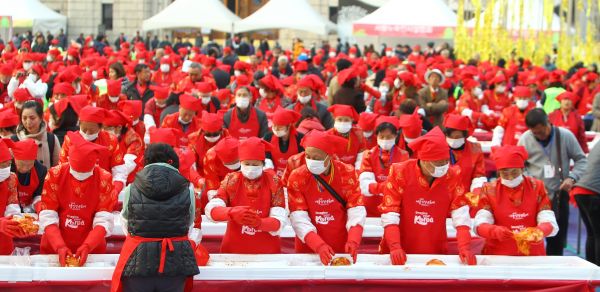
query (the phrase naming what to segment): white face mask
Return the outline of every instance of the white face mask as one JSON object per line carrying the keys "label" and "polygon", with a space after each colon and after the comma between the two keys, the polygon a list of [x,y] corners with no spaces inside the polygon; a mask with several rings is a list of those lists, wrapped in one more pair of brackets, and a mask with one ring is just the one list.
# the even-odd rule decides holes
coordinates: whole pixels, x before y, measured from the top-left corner
{"label": "white face mask", "polygon": [[356,58],[356,55],[355,54],[351,54],[348,56],[352,59]]}
{"label": "white face mask", "polygon": [[241,109],[245,109],[248,108],[250,101],[250,99],[245,97],[237,97],[235,98],[236,106]]}
{"label": "white face mask", "polygon": [[480,79],[478,75],[476,76],[475,77],[474,75],[473,80],[477,81],[481,80]]}
{"label": "white face mask", "polygon": [[83,181],[87,179],[93,175],[93,170],[89,172],[78,172],[70,168],[70,173],[75,179],[79,181]]}
{"label": "white face mask", "polygon": [[30,73],[27,78],[33,82],[36,82],[38,80],[38,76],[36,74],[32,73]]}
{"label": "white face mask", "polygon": [[119,96],[113,97],[109,96],[108,98],[111,103],[117,103],[119,100],[120,99]]}
{"label": "white face mask", "polygon": [[481,99],[483,96],[483,90],[481,88],[477,87],[473,90],[473,95],[478,98]]}
{"label": "white face mask", "polygon": [[236,77],[241,75],[243,73],[239,70],[235,70],[234,72],[234,76],[236,76]]}
{"label": "white face mask", "polygon": [[240,168],[241,164],[239,161],[233,164],[224,164],[225,167],[231,170],[236,170]]}
{"label": "white face mask", "polygon": [[448,77],[453,77],[453,72],[445,72],[445,76]]}
{"label": "white face mask", "polygon": [[166,73],[170,71],[170,67],[169,64],[161,64],[160,67],[161,72]]}
{"label": "white face mask", "polygon": [[52,62],[53,61],[53,57],[51,55],[47,55],[46,57],[46,61],[48,62]]}
{"label": "white face mask", "polygon": [[70,55],[68,55],[67,58],[68,61],[73,61],[74,59],[74,57]]}
{"label": "white face mask", "polygon": [[370,138],[372,136],[373,132],[374,131],[365,131],[367,132],[363,132],[363,136],[366,138]]}
{"label": "white face mask", "polygon": [[383,95],[387,94],[389,91],[389,87],[387,86],[380,86],[379,88],[379,92]]}
{"label": "white face mask", "polygon": [[447,137],[446,136],[446,140],[450,148],[455,149],[462,147],[465,143],[465,138],[454,139]]}
{"label": "white face mask", "polygon": [[311,95],[303,96],[298,95],[298,101],[302,104],[308,104],[306,103],[310,102],[312,96]]}
{"label": "white face mask", "polygon": [[400,88],[401,84],[401,83],[400,79],[396,78],[394,81],[394,87],[396,88]]}
{"label": "white face mask", "polygon": [[395,139],[389,139],[391,140],[383,139],[377,139],[377,143],[382,150],[388,151],[392,149],[395,144]]}
{"label": "white face mask", "polygon": [[261,88],[259,89],[259,93],[262,98],[266,98],[267,97],[267,93],[265,89]]}
{"label": "white face mask", "polygon": [[81,85],[80,83],[76,83],[74,87],[75,89],[75,93],[79,94],[81,91]]}
{"label": "white face mask", "polygon": [[92,76],[94,80],[97,79],[98,76],[97,71],[92,71]]}
{"label": "white face mask", "polygon": [[10,169],[11,167],[9,166],[5,168],[0,168],[0,182],[2,182],[6,180],[10,175],[11,173]]}
{"label": "white face mask", "polygon": [[248,179],[253,180],[259,178],[262,174],[263,170],[263,166],[257,166],[241,165],[241,171],[244,177]]}
{"label": "white face mask", "polygon": [[502,85],[500,85],[496,87],[495,90],[498,93],[504,93],[506,89],[506,86]]}
{"label": "white face mask", "polygon": [[273,132],[275,136],[279,137],[283,137],[287,135],[288,134],[288,130],[277,130],[273,129]]}
{"label": "white face mask", "polygon": [[205,140],[211,143],[215,143],[216,142],[220,139],[221,135],[219,135],[212,137],[204,136]]}
{"label": "white face mask", "polygon": [[412,138],[404,137],[404,139],[407,144],[410,143],[416,139],[417,138]]}
{"label": "white face mask", "polygon": [[350,122],[342,122],[336,121],[334,124],[334,129],[335,127],[336,131],[342,134],[346,134],[347,133],[351,130],[352,126],[352,123]]}
{"label": "white face mask", "polygon": [[28,71],[30,68],[31,70],[31,68],[33,64],[32,62],[24,62],[22,66],[25,71]]}
{"label": "white face mask", "polygon": [[500,180],[502,185],[503,185],[509,188],[515,188],[521,184],[524,178],[523,179],[523,175],[519,175],[519,176],[511,180],[505,180],[501,178]]}
{"label": "white face mask", "polygon": [[386,51],[385,54],[388,58],[393,56],[395,54],[391,51]]}
{"label": "white face mask", "polygon": [[138,63],[141,64],[145,64],[145,59],[140,59]]}
{"label": "white face mask", "polygon": [[179,117],[178,119],[179,123],[184,124],[182,125],[187,125],[191,123],[191,119],[190,121],[185,121],[181,119],[183,118]]}
{"label": "white face mask", "polygon": [[202,97],[201,100],[202,104],[204,105],[208,104],[211,100],[211,97],[209,96],[207,97]]}
{"label": "white face mask", "polygon": [[306,158],[305,160],[308,169],[312,174],[319,175],[325,172],[326,169],[324,160],[314,160]]}
{"label": "white face mask", "polygon": [[80,130],[80,133],[83,138],[87,141],[93,141],[97,139],[99,134],[100,133],[97,133],[89,135]]}
{"label": "white face mask", "polygon": [[516,106],[521,110],[522,110],[526,109],[529,105],[529,100],[527,99],[517,99],[516,102]]}
{"label": "white face mask", "polygon": [[167,104],[165,103],[160,104],[156,102],[155,103],[156,107],[161,108],[165,108]]}
{"label": "white face mask", "polygon": [[434,166],[434,171],[435,172],[431,173],[432,177],[437,178],[439,178],[445,175],[447,172],[449,168],[449,164],[446,164],[442,166]]}
{"label": "white face mask", "polygon": [[328,56],[330,57],[328,58],[333,58],[337,55],[336,54],[335,52],[329,52]]}

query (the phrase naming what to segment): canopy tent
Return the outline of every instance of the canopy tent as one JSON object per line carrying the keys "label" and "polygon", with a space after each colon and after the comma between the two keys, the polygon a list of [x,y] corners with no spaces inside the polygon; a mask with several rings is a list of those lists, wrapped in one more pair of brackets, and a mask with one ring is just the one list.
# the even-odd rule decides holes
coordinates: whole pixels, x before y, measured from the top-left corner
{"label": "canopy tent", "polygon": [[[544,14],[544,0],[523,0],[523,20],[522,29],[525,31],[531,30],[538,31],[545,31],[548,23]],[[505,16],[501,19],[500,11],[503,9],[500,2],[496,2],[493,8],[493,12],[492,27],[496,28],[501,27],[514,32],[518,31],[520,26],[520,21],[519,17],[520,13],[520,8],[519,1],[506,1],[505,11]],[[553,13],[551,25],[551,31],[556,32],[560,31],[560,20],[559,16]],[[474,18],[466,23],[466,27],[472,28],[475,27],[476,19]],[[480,19],[480,26],[483,26],[484,22],[484,16],[487,11],[481,14]]]}
{"label": "canopy tent", "polygon": [[457,17],[455,13],[441,0],[390,0],[372,13],[353,23],[353,34],[357,37],[366,36],[389,37],[412,38],[443,39],[453,39],[453,28],[456,27]]}
{"label": "canopy tent", "polygon": [[25,28],[30,29],[34,32],[44,32],[49,31],[55,34],[59,32],[60,28],[66,31],[67,21],[67,17],[56,12],[46,6],[37,0],[21,0],[17,1],[11,0],[0,0],[0,5],[2,8],[0,11],[0,15],[5,16],[12,16],[13,28]]}
{"label": "canopy tent", "polygon": [[262,7],[251,15],[235,24],[235,32],[242,32],[271,29],[292,29],[306,31],[321,35],[325,35],[336,30],[336,25],[314,10],[307,0],[271,0]]}
{"label": "canopy tent", "polygon": [[152,17],[142,22],[142,29],[145,31],[159,29],[192,28],[201,28],[227,32],[231,32],[235,22],[241,19],[225,7],[221,1],[217,0],[176,0],[160,12]]}

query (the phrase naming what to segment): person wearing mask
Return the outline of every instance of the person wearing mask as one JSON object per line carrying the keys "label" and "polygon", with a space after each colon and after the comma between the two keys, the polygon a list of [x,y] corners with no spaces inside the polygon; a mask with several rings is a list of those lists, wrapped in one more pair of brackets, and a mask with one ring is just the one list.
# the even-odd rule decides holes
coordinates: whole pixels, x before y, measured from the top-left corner
{"label": "person wearing mask", "polygon": [[0,138],[0,223],[0,255],[10,255],[14,250],[13,241],[13,237],[22,237],[25,235],[20,227],[18,222],[12,220],[12,215],[16,215],[20,213],[20,208],[18,198],[18,193],[17,189],[18,181],[16,174],[11,172],[12,157],[8,148],[4,141]]}
{"label": "person wearing mask", "polygon": [[31,54],[24,54],[22,65],[22,68],[16,70],[16,74],[10,80],[7,86],[7,90],[8,96],[12,97],[17,88],[22,88],[27,89],[34,98],[40,99],[44,98],[48,89],[48,84],[42,81],[41,77],[44,72],[43,67],[38,64],[34,64]]}
{"label": "person wearing mask", "polygon": [[294,126],[300,117],[300,115],[294,111],[278,107],[273,115],[272,122],[273,123],[272,132],[265,135],[264,140],[270,143],[271,145],[266,155],[266,167],[272,166],[278,178],[281,178],[286,167],[288,159],[292,156],[304,151],[304,148],[300,145],[304,135],[297,132],[295,126]]}
{"label": "person wearing mask", "polygon": [[359,116],[353,107],[346,105],[337,104],[327,108],[334,118],[334,128],[327,131],[329,133],[343,138],[347,140],[347,144],[345,150],[340,153],[339,157],[340,161],[356,167],[356,169],[360,168],[363,152],[366,148],[365,144],[365,140],[361,130],[353,126],[353,123],[358,122]]}
{"label": "person wearing mask", "polygon": [[[154,92],[154,96],[145,104],[144,109],[143,121],[146,128],[146,133],[148,133],[150,128],[161,126],[160,118],[163,111],[168,105],[169,88],[165,87],[155,86],[151,86],[151,90]],[[145,135],[144,140],[147,144],[149,143],[147,135]]]}
{"label": "person wearing mask", "polygon": [[112,291],[172,291],[183,291],[187,281],[192,285],[192,277],[199,273],[198,265],[206,265],[206,262],[198,262],[195,254],[196,246],[199,242],[199,233],[192,236],[195,214],[195,202],[193,186],[179,172],[179,159],[172,147],[164,143],[150,144],[144,153],[144,167],[138,174],[134,182],[125,189],[125,197],[121,217],[127,235],[112,278]]}
{"label": "person wearing mask", "polygon": [[198,97],[201,101],[200,112],[205,111],[209,113],[217,113],[221,109],[221,105],[219,99],[211,94],[217,90],[217,88],[214,83],[204,82],[199,82],[201,83],[196,83],[195,87],[198,92]]}
{"label": "person wearing mask", "polygon": [[295,249],[297,253],[313,252],[318,254],[323,265],[329,265],[335,253],[349,253],[356,263],[357,253],[362,237],[363,229],[366,218],[366,212],[358,181],[354,167],[333,158],[338,152],[346,147],[347,142],[344,138],[324,132],[315,132],[310,133],[303,141],[306,164],[292,171],[289,177],[287,185],[289,207],[291,224],[296,234],[296,245]]}
{"label": "person wearing mask", "polygon": [[257,108],[261,110],[266,113],[270,121],[273,114],[277,109],[279,107],[286,107],[291,103],[288,99],[283,96],[284,90],[283,86],[279,80],[275,76],[271,75],[268,75],[259,80],[259,92],[260,98],[256,101]]}
{"label": "person wearing mask", "polygon": [[216,145],[222,139],[229,136],[228,130],[223,128],[223,119],[219,114],[203,112],[201,120],[201,128],[200,130],[189,135],[189,147],[194,153],[197,169],[199,173],[203,173],[204,159],[208,150]]}
{"label": "person wearing mask", "polygon": [[209,149],[203,159],[204,163],[203,171],[205,182],[205,190],[201,199],[201,209],[203,210],[209,200],[214,197],[222,181],[228,174],[239,170],[241,165],[238,154],[239,142],[240,141],[230,136],[222,139],[213,147]]}
{"label": "person wearing mask", "polygon": [[60,155],[61,147],[59,139],[53,133],[47,132],[47,127],[46,123],[43,119],[43,106],[36,101],[28,101],[23,106],[21,113],[21,122],[17,128],[16,135],[11,138],[15,141],[30,139],[34,140],[38,146],[37,151],[37,160],[48,169],[49,168],[58,164]]}
{"label": "person wearing mask", "polygon": [[237,139],[242,140],[252,137],[264,137],[268,130],[268,123],[266,114],[261,110],[251,105],[252,94],[249,87],[243,86],[236,88],[234,95],[235,95],[235,106],[227,111],[224,116],[224,126],[228,129],[231,136]]}
{"label": "person wearing mask", "polygon": [[408,160],[409,156],[408,152],[402,149],[396,145],[399,129],[397,117],[383,116],[376,119],[375,136],[377,141],[377,145],[365,151],[359,171],[359,180],[361,192],[363,195],[368,217],[380,217],[381,215],[377,209],[381,202],[383,191],[389,170],[392,164]]}
{"label": "person wearing mask", "polygon": [[227,226],[221,247],[221,253],[252,254],[276,254],[281,252],[281,243],[279,234],[288,222],[288,213],[285,208],[285,201],[282,187],[275,173],[270,170],[262,171],[265,164],[265,153],[270,147],[269,143],[255,136],[241,142],[238,149],[241,166],[240,171],[230,173],[226,176],[216,194],[206,206],[206,214],[209,219],[216,221],[227,221]]}
{"label": "person wearing mask", "polygon": [[47,168],[37,160],[38,144],[32,139],[28,139],[16,142],[6,139],[5,142],[11,149],[14,157],[15,167],[11,171],[17,175],[17,189],[18,195],[17,197],[20,209],[20,213],[39,213],[39,203],[41,200],[41,196],[45,178],[47,173]]}
{"label": "person wearing mask", "polygon": [[135,80],[123,88],[123,93],[131,100],[142,100],[144,105],[155,95],[150,87],[155,84],[150,82],[151,77],[151,73],[148,65],[144,64],[137,64],[134,69],[135,76]]}
{"label": "person wearing mask", "polygon": [[[497,181],[483,184],[479,196],[479,209],[476,214],[474,228],[477,234],[487,240],[482,253],[486,255],[497,255],[520,256],[524,255],[541,256],[546,254],[542,237],[553,237],[558,231],[555,214],[552,210],[550,201],[542,181],[529,176],[524,175],[525,162],[528,155],[524,147],[507,145],[505,146],[492,148],[492,156],[498,170],[499,177]],[[544,236],[528,243],[530,247],[529,254],[524,254],[518,247],[513,234],[521,232],[527,228],[532,229]]]}
{"label": "person wearing mask", "polygon": [[470,236],[471,221],[468,202],[464,196],[465,190],[461,185],[459,168],[449,165],[450,151],[442,131],[437,127],[425,135],[409,143],[409,147],[417,154],[417,159],[411,159],[401,163],[393,164],[388,175],[386,186],[383,190],[384,197],[379,208],[384,229],[384,236],[381,248],[382,253],[389,249],[392,265],[403,265],[406,261],[406,254],[447,254],[446,220],[447,214],[451,215],[453,225],[457,231],[457,239],[460,261],[465,264],[472,265],[477,264],[476,257],[470,249],[471,234]]}
{"label": "person wearing mask", "polygon": [[112,134],[116,137],[119,144],[119,149],[122,151],[125,168],[125,172],[127,173],[127,183],[133,182],[135,175],[142,165],[144,146],[142,139],[135,131],[132,127],[131,119],[122,112],[116,110],[112,110],[107,112],[106,118],[104,119],[103,126],[106,131]]}
{"label": "person wearing mask", "polygon": [[326,129],[331,129],[334,123],[331,114],[327,109],[327,107],[324,103],[317,102],[319,89],[324,87],[323,81],[315,75],[309,74],[298,81],[296,85],[297,87],[297,95],[296,102],[291,104],[286,108],[291,109],[301,114],[303,109],[309,107],[313,109],[322,125]]}
{"label": "person wearing mask", "polygon": [[187,145],[189,141],[189,135],[199,130],[200,130],[201,122],[199,117],[199,112],[201,101],[195,97],[187,94],[183,94],[179,96],[180,105],[178,112],[166,116],[162,121],[161,128],[174,128],[180,130],[184,134],[180,143],[180,145]]}
{"label": "person wearing mask", "polygon": [[171,86],[174,82],[175,73],[171,69],[172,66],[170,57],[164,57],[160,59],[159,70],[155,71],[152,75],[151,81],[158,86],[162,86],[167,87]]}
{"label": "person wearing mask", "polygon": [[202,65],[194,62],[190,64],[188,71],[188,75],[179,82],[176,87],[176,92],[184,92],[188,88],[193,88],[196,82],[206,82],[215,83],[210,74],[205,75],[203,71]]}
{"label": "person wearing mask", "polygon": [[574,107],[575,104],[579,98],[574,93],[566,91],[557,96],[556,100],[560,102],[560,108],[547,115],[550,122],[555,126],[565,128],[571,131],[576,138],[584,153],[588,153],[589,152],[584,124],[580,114]]}
{"label": "person wearing mask", "polygon": [[68,141],[74,145],[69,149],[68,161],[50,169],[44,183],[40,208],[39,219],[40,229],[43,233],[40,246],[40,254],[58,254],[60,266],[64,267],[66,258],[70,256],[74,256],[79,259],[79,265],[85,265],[89,253],[105,253],[106,247],[105,237],[109,237],[113,229],[114,220],[112,212],[116,201],[116,194],[112,184],[106,183],[112,180],[111,174],[96,164],[98,159],[108,153],[107,147],[87,141],[80,135],[75,132],[68,132]]}
{"label": "person wearing mask", "polygon": [[366,148],[371,149],[377,146],[377,139],[376,135],[373,135],[375,131],[375,124],[377,119],[380,115],[364,112],[359,115],[359,120],[357,125],[362,131],[365,138]]}
{"label": "person wearing mask", "polygon": [[489,83],[490,88],[484,91],[484,96],[483,98],[484,104],[488,106],[489,110],[493,111],[497,113],[501,113],[504,109],[509,107],[511,105],[511,101],[508,94],[507,87],[507,82],[506,78],[504,74],[500,74],[493,78]]}
{"label": "person wearing mask", "polygon": [[417,106],[411,114],[404,114],[400,116],[399,121],[399,127],[401,130],[399,136],[398,143],[397,143],[400,148],[407,151],[411,158],[416,158],[416,153],[407,145],[421,136],[424,133],[422,119],[418,112],[419,108]]}
{"label": "person wearing mask", "polygon": [[419,107],[424,109],[427,117],[429,118],[431,123],[435,126],[441,126],[443,123],[444,114],[448,111],[449,105],[447,92],[439,86],[446,80],[443,74],[439,69],[428,70],[424,77],[428,84],[428,86],[418,91],[418,101]]}
{"label": "person wearing mask", "polygon": [[507,145],[516,145],[520,138],[527,130],[527,126],[525,122],[525,118],[529,111],[535,108],[535,103],[531,99],[531,94],[528,87],[518,86],[513,89],[513,98],[516,103],[504,109],[503,108],[498,124],[493,130],[492,145],[494,146]]}
{"label": "person wearing mask", "polygon": [[[121,192],[126,182],[128,173],[119,144],[117,138],[102,128],[103,123],[106,118],[106,110],[90,106],[86,106],[80,110],[80,129],[75,134],[87,141],[107,148],[108,153],[99,157],[99,166],[112,174],[112,181],[117,195]],[[71,151],[71,143],[70,138],[73,135],[67,135],[63,144],[59,160],[62,163],[68,162]]]}
{"label": "person wearing mask", "polygon": [[[544,110],[537,108],[528,112],[525,121],[529,130],[520,137],[518,144],[525,147],[528,153],[526,168],[527,173],[533,177],[543,181],[552,203],[552,207],[558,223],[559,231],[555,237],[547,239],[547,255],[562,255],[568,233],[569,197],[568,193],[576,182],[582,177],[587,166],[587,159],[575,137],[569,130],[554,126],[550,123],[547,115]],[[574,167],[570,167],[570,160],[574,160]]]}
{"label": "person wearing mask", "polygon": [[103,108],[107,110],[116,110],[119,102],[123,100],[127,100],[127,96],[121,93],[121,80],[106,80],[107,86],[107,92],[104,94],[100,94],[96,102],[96,106]]}

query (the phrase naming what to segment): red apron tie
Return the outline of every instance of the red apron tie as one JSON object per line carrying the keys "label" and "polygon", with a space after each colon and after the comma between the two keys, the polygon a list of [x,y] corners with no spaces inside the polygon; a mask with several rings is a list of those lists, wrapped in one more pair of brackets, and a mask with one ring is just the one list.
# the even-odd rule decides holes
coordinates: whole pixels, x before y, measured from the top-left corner
{"label": "red apron tie", "polygon": [[158,272],[162,274],[164,271],[164,266],[166,258],[166,247],[168,246],[170,252],[173,252],[174,250],[171,238],[163,238],[161,244],[161,254],[159,268]]}

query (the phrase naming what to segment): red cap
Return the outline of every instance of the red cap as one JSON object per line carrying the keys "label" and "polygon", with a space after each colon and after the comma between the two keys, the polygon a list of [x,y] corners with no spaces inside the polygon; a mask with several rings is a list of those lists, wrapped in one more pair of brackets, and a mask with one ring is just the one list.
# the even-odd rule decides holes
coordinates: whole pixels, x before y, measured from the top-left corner
{"label": "red cap", "polygon": [[398,77],[402,81],[405,86],[415,86],[416,84],[415,78],[413,73],[406,71],[399,74]]}
{"label": "red cap", "polygon": [[408,145],[417,155],[418,159],[428,161],[435,161],[440,160],[449,159],[449,147],[446,141],[445,136],[439,127],[435,127],[435,128],[426,134],[409,143]]}
{"label": "red cap", "polygon": [[168,87],[164,87],[152,85],[151,84],[150,88],[154,93],[154,98],[160,100],[168,98],[169,94],[169,89]]}
{"label": "red cap", "polygon": [[7,107],[0,110],[0,128],[16,127],[20,124],[20,120],[19,115],[15,112],[14,107],[12,108]]}
{"label": "red cap", "polygon": [[568,91],[564,91],[556,97],[556,100],[561,101],[567,99],[565,100],[570,100],[574,103],[576,103],[579,99],[577,95],[573,93]]}
{"label": "red cap", "polygon": [[119,126],[126,126],[131,124],[131,119],[126,115],[120,111],[116,110],[111,110],[106,112],[106,116],[103,122],[103,125],[106,126],[112,127]]}
{"label": "red cap", "polygon": [[188,110],[197,111],[201,108],[201,101],[197,98],[193,96],[186,94],[182,94],[179,98],[181,107]]}
{"label": "red cap", "polygon": [[27,139],[15,142],[10,139],[3,139],[7,146],[12,149],[15,160],[36,160],[37,158],[38,146],[36,142],[32,139]]}
{"label": "red cap", "polygon": [[472,132],[472,126],[471,122],[469,118],[465,116],[454,114],[448,114],[444,121],[444,127],[462,131],[467,131],[469,136]]}
{"label": "red cap", "polygon": [[490,82],[490,85],[502,83],[505,83],[506,81],[506,77],[502,74],[503,75],[498,75],[493,78]]}
{"label": "red cap", "polygon": [[303,61],[295,61],[293,65],[294,72],[301,72],[308,71],[308,66],[307,62]]}
{"label": "red cap", "polygon": [[273,114],[272,119],[273,124],[276,125],[288,125],[296,123],[299,119],[300,119],[301,115],[295,111],[282,108],[283,107],[278,107]]}
{"label": "red cap", "polygon": [[239,143],[238,151],[239,161],[250,160],[265,160],[265,151],[270,149],[271,144],[259,138],[255,137],[251,137],[245,140],[244,140]]}
{"label": "red cap", "polygon": [[339,136],[320,131],[312,131],[307,133],[301,142],[301,145],[305,148],[309,147],[313,147],[321,150],[325,152],[330,156],[336,154],[343,152],[348,142],[347,140]]}
{"label": "red cap", "polygon": [[214,147],[217,157],[224,163],[228,163],[235,162],[239,160],[239,155],[238,151],[239,145],[239,141],[235,138],[229,136],[220,140]]}
{"label": "red cap", "polygon": [[33,98],[29,92],[28,89],[24,88],[18,88],[14,91],[13,95],[16,101],[20,102],[24,102],[33,99]]}
{"label": "red cap", "polygon": [[236,61],[234,64],[234,70],[243,70],[245,71],[251,68],[251,65],[248,63],[241,61]]}
{"label": "red cap", "polygon": [[531,92],[528,86],[516,86],[513,90],[513,98],[525,97],[527,98],[531,97]]}
{"label": "red cap", "polygon": [[475,88],[480,85],[479,82],[476,81],[472,79],[465,79],[467,80],[463,80],[463,89],[466,90],[473,90],[471,89]]}
{"label": "red cap", "polygon": [[116,97],[120,95],[121,91],[121,80],[119,79],[117,80],[107,80],[107,92],[108,96],[112,97]]}
{"label": "red cap", "polygon": [[342,116],[346,116],[351,118],[355,121],[359,121],[359,116],[354,107],[348,105],[336,104],[331,106],[328,109],[329,112],[331,112],[334,118]]}
{"label": "red cap", "polygon": [[66,82],[62,82],[54,85],[53,90],[53,94],[63,94],[68,96],[73,95],[75,90],[71,84]]}
{"label": "red cap", "polygon": [[215,113],[211,113],[205,112],[202,114],[201,121],[201,126],[203,131],[205,132],[212,133],[217,132],[222,130],[223,126],[223,120],[222,116]]}
{"label": "red cap", "polygon": [[122,112],[133,121],[138,120],[142,113],[142,101],[140,100],[122,100],[118,102],[117,106],[118,110]]}
{"label": "red cap", "polygon": [[418,108],[417,106],[412,114],[405,114],[401,115],[399,121],[399,125],[402,130],[404,137],[413,139],[419,137],[422,132],[422,121],[418,113],[417,114]]}
{"label": "red cap", "polygon": [[380,125],[384,123],[388,123],[392,124],[397,130],[400,126],[399,125],[399,118],[398,118],[394,116],[381,116],[377,118],[375,124],[375,129]]}
{"label": "red cap", "polygon": [[523,146],[506,145],[499,147],[492,147],[491,152],[492,159],[494,160],[497,169],[514,168],[524,168],[525,162],[528,158],[528,154],[526,150]]}
{"label": "red cap", "polygon": [[304,87],[309,88],[313,91],[317,91],[320,87],[321,86],[318,81],[317,79],[321,80],[317,76],[310,74],[309,74],[297,82],[297,88]]}
{"label": "red cap", "polygon": [[356,72],[355,68],[351,67],[338,72],[338,82],[341,86],[342,85],[348,81],[358,76],[357,72]]}
{"label": "red cap", "polygon": [[366,132],[373,131],[375,128],[375,123],[378,117],[378,115],[373,113],[363,112],[359,115],[358,127],[359,127],[364,131],[368,131]]}
{"label": "red cap", "polygon": [[106,116],[106,109],[90,106],[89,105],[82,108],[79,114],[79,118],[81,122],[92,122],[96,123],[101,124],[103,123]]}
{"label": "red cap", "polygon": [[4,139],[0,139],[0,162],[3,162],[8,161],[12,159],[12,157],[8,148],[8,147],[4,141]]}
{"label": "red cap", "polygon": [[89,99],[87,95],[73,95],[75,96],[70,96],[67,101],[78,115],[82,112],[80,111],[89,104]]}
{"label": "red cap", "polygon": [[160,143],[164,143],[169,145],[175,148],[179,146],[180,137],[184,134],[179,129],[171,128],[157,128],[153,127],[149,129],[150,144]]}
{"label": "red cap", "polygon": [[554,70],[556,71],[552,71],[549,75],[549,77],[548,81],[551,83],[562,82],[562,76],[559,71]]}
{"label": "red cap", "polygon": [[4,64],[0,66],[0,74],[5,75],[12,75],[13,67],[9,64]]}
{"label": "red cap", "polygon": [[94,167],[99,157],[108,154],[108,149],[104,146],[102,146],[95,143],[84,140],[79,132],[68,132],[67,134],[72,146],[69,149],[69,156],[68,156],[70,167],[77,172],[90,172]]}
{"label": "red cap", "polygon": [[213,83],[207,82],[198,82],[194,84],[197,90],[198,89],[199,92],[204,93],[211,93],[216,90],[217,90],[217,88]]}
{"label": "red cap", "polygon": [[267,75],[260,79],[259,84],[267,88],[272,91],[274,91],[283,92],[284,90],[283,86],[282,86],[280,81],[275,76],[271,75]]}

